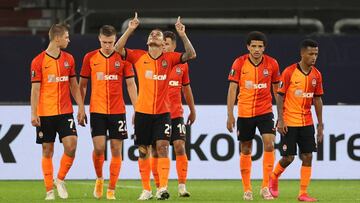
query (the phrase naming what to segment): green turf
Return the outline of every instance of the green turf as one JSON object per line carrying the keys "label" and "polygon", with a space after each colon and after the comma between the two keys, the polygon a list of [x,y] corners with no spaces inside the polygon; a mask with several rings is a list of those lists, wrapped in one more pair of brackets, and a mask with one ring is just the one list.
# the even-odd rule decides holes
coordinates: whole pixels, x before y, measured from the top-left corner
{"label": "green turf", "polygon": [[[171,196],[169,201],[174,202],[237,202],[242,201],[242,189],[240,180],[188,180],[187,188],[192,194],[191,198],[179,198],[176,193],[177,185],[176,181],[170,181],[169,188]],[[350,181],[342,180],[336,180],[332,181],[326,180],[313,180],[309,188],[309,193],[320,200],[320,202],[360,202],[360,180],[355,180]],[[45,190],[42,181],[0,181],[0,202],[44,202]],[[67,181],[67,186],[70,198],[64,201],[60,200],[58,196],[55,202],[100,202],[107,201],[106,199],[96,200],[92,197],[92,194],[94,181],[80,180],[75,181]],[[117,199],[121,202],[135,202],[141,192],[141,186],[140,181],[128,180],[120,180],[116,192]],[[280,197],[272,202],[297,202],[296,198],[298,191],[299,181],[280,180]],[[254,202],[265,202],[259,197],[258,192],[260,188],[261,181],[253,181]]]}

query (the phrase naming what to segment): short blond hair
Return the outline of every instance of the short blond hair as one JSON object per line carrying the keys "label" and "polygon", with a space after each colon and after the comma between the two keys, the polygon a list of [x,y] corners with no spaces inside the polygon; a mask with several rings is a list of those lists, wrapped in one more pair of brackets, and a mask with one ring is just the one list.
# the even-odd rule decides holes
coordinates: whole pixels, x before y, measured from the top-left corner
{"label": "short blond hair", "polygon": [[65,24],[55,24],[53,25],[52,25],[49,31],[49,40],[52,41],[56,36],[60,36],[64,35],[64,33],[69,31],[69,29],[67,25]]}

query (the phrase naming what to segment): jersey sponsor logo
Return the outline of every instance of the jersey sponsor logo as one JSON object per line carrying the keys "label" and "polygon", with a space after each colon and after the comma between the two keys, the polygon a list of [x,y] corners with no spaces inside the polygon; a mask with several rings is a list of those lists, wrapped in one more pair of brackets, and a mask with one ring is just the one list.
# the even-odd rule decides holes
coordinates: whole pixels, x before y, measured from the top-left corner
{"label": "jersey sponsor logo", "polygon": [[118,75],[107,75],[102,72],[97,72],[96,75],[97,80],[108,80],[106,81],[113,80],[118,80]]}
{"label": "jersey sponsor logo", "polygon": [[166,74],[162,75],[157,75],[152,73],[154,72],[151,70],[147,70],[145,73],[145,78],[155,80],[166,80],[167,76]]}
{"label": "jersey sponsor logo", "polygon": [[267,83],[264,83],[254,84],[253,81],[247,81],[249,80],[245,81],[245,88],[248,89],[263,89],[267,88]]}
{"label": "jersey sponsor logo", "polygon": [[120,62],[119,61],[115,61],[115,65],[114,63],[115,68],[118,68],[116,69],[120,68]]}
{"label": "jersey sponsor logo", "polygon": [[64,61],[64,66],[67,70],[70,66],[69,63],[67,62],[69,61]]}
{"label": "jersey sponsor logo", "polygon": [[175,86],[173,87],[179,86],[179,81],[176,81],[173,80],[169,81],[169,86]]}
{"label": "jersey sponsor logo", "polygon": [[179,76],[181,73],[181,69],[178,65],[178,67],[176,67],[176,72]]}
{"label": "jersey sponsor logo", "polygon": [[269,76],[269,72],[268,69],[264,68],[263,73],[264,77],[268,77]]}
{"label": "jersey sponsor logo", "polygon": [[163,60],[162,60],[161,64],[163,68],[167,68],[168,64],[168,63],[165,59]]}
{"label": "jersey sponsor logo", "polygon": [[56,82],[65,82],[69,80],[69,77],[67,76],[63,76],[57,77],[53,74],[49,74],[51,75],[48,75],[48,81],[49,83]]}
{"label": "jersey sponsor logo", "polygon": [[304,91],[300,89],[296,89],[298,90],[295,90],[295,95],[296,97],[309,98],[313,98],[314,94],[313,92],[308,92],[310,93],[306,92],[302,92]]}
{"label": "jersey sponsor logo", "polygon": [[312,80],[312,86],[315,87],[317,83],[316,79],[314,77]]}

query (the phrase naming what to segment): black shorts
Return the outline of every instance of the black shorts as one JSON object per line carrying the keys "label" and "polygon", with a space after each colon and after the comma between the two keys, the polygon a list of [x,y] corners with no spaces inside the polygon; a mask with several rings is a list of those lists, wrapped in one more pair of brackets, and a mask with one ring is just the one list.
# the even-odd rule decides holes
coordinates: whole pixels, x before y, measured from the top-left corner
{"label": "black shorts", "polygon": [[273,113],[269,113],[265,114],[249,118],[246,118],[238,117],[237,122],[237,132],[238,140],[241,141],[249,141],[253,139],[254,139],[255,134],[256,130],[256,126],[259,130],[261,135],[266,134],[275,134],[274,121],[274,117]]}
{"label": "black shorts", "polygon": [[76,125],[73,116],[73,114],[60,114],[62,115],[48,116],[40,116],[40,122],[41,126],[40,127],[36,127],[36,143],[38,144],[47,143],[51,143],[55,142],[57,132],[59,135],[59,141],[62,142],[61,139],[67,136],[73,135],[77,136]]}
{"label": "black shorts", "polygon": [[147,114],[136,112],[135,115],[135,145],[150,145],[154,144],[157,140],[170,140],[171,132],[171,124],[170,113],[158,114]]}
{"label": "black shorts", "polygon": [[128,136],[127,133],[126,117],[125,114],[109,114],[91,113],[90,115],[90,119],[91,133],[92,137],[99,136],[104,136],[108,135],[110,140],[111,139],[127,139]]}
{"label": "black shorts", "polygon": [[297,150],[296,143],[299,147],[299,150],[300,154],[305,153],[311,153],[316,151],[316,144],[314,134],[315,134],[315,130],[313,125],[308,125],[310,126],[298,127],[288,127],[288,131],[286,135],[282,136],[281,137],[280,148],[280,152],[282,156],[292,155],[296,155],[297,154]]}
{"label": "black shorts", "polygon": [[172,145],[175,140],[181,140],[186,141],[186,126],[185,126],[183,117],[179,117],[177,118],[171,119],[172,130],[171,137],[171,143]]}

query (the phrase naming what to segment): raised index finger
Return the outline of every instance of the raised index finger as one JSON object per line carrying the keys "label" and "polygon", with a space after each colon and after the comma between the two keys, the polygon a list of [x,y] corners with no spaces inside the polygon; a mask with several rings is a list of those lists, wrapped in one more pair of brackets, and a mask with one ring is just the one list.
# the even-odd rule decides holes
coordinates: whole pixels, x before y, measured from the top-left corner
{"label": "raised index finger", "polygon": [[178,16],[177,21],[177,23],[180,23],[180,18],[182,17]]}
{"label": "raised index finger", "polygon": [[138,15],[136,11],[135,14],[134,19],[137,19],[138,17]]}

